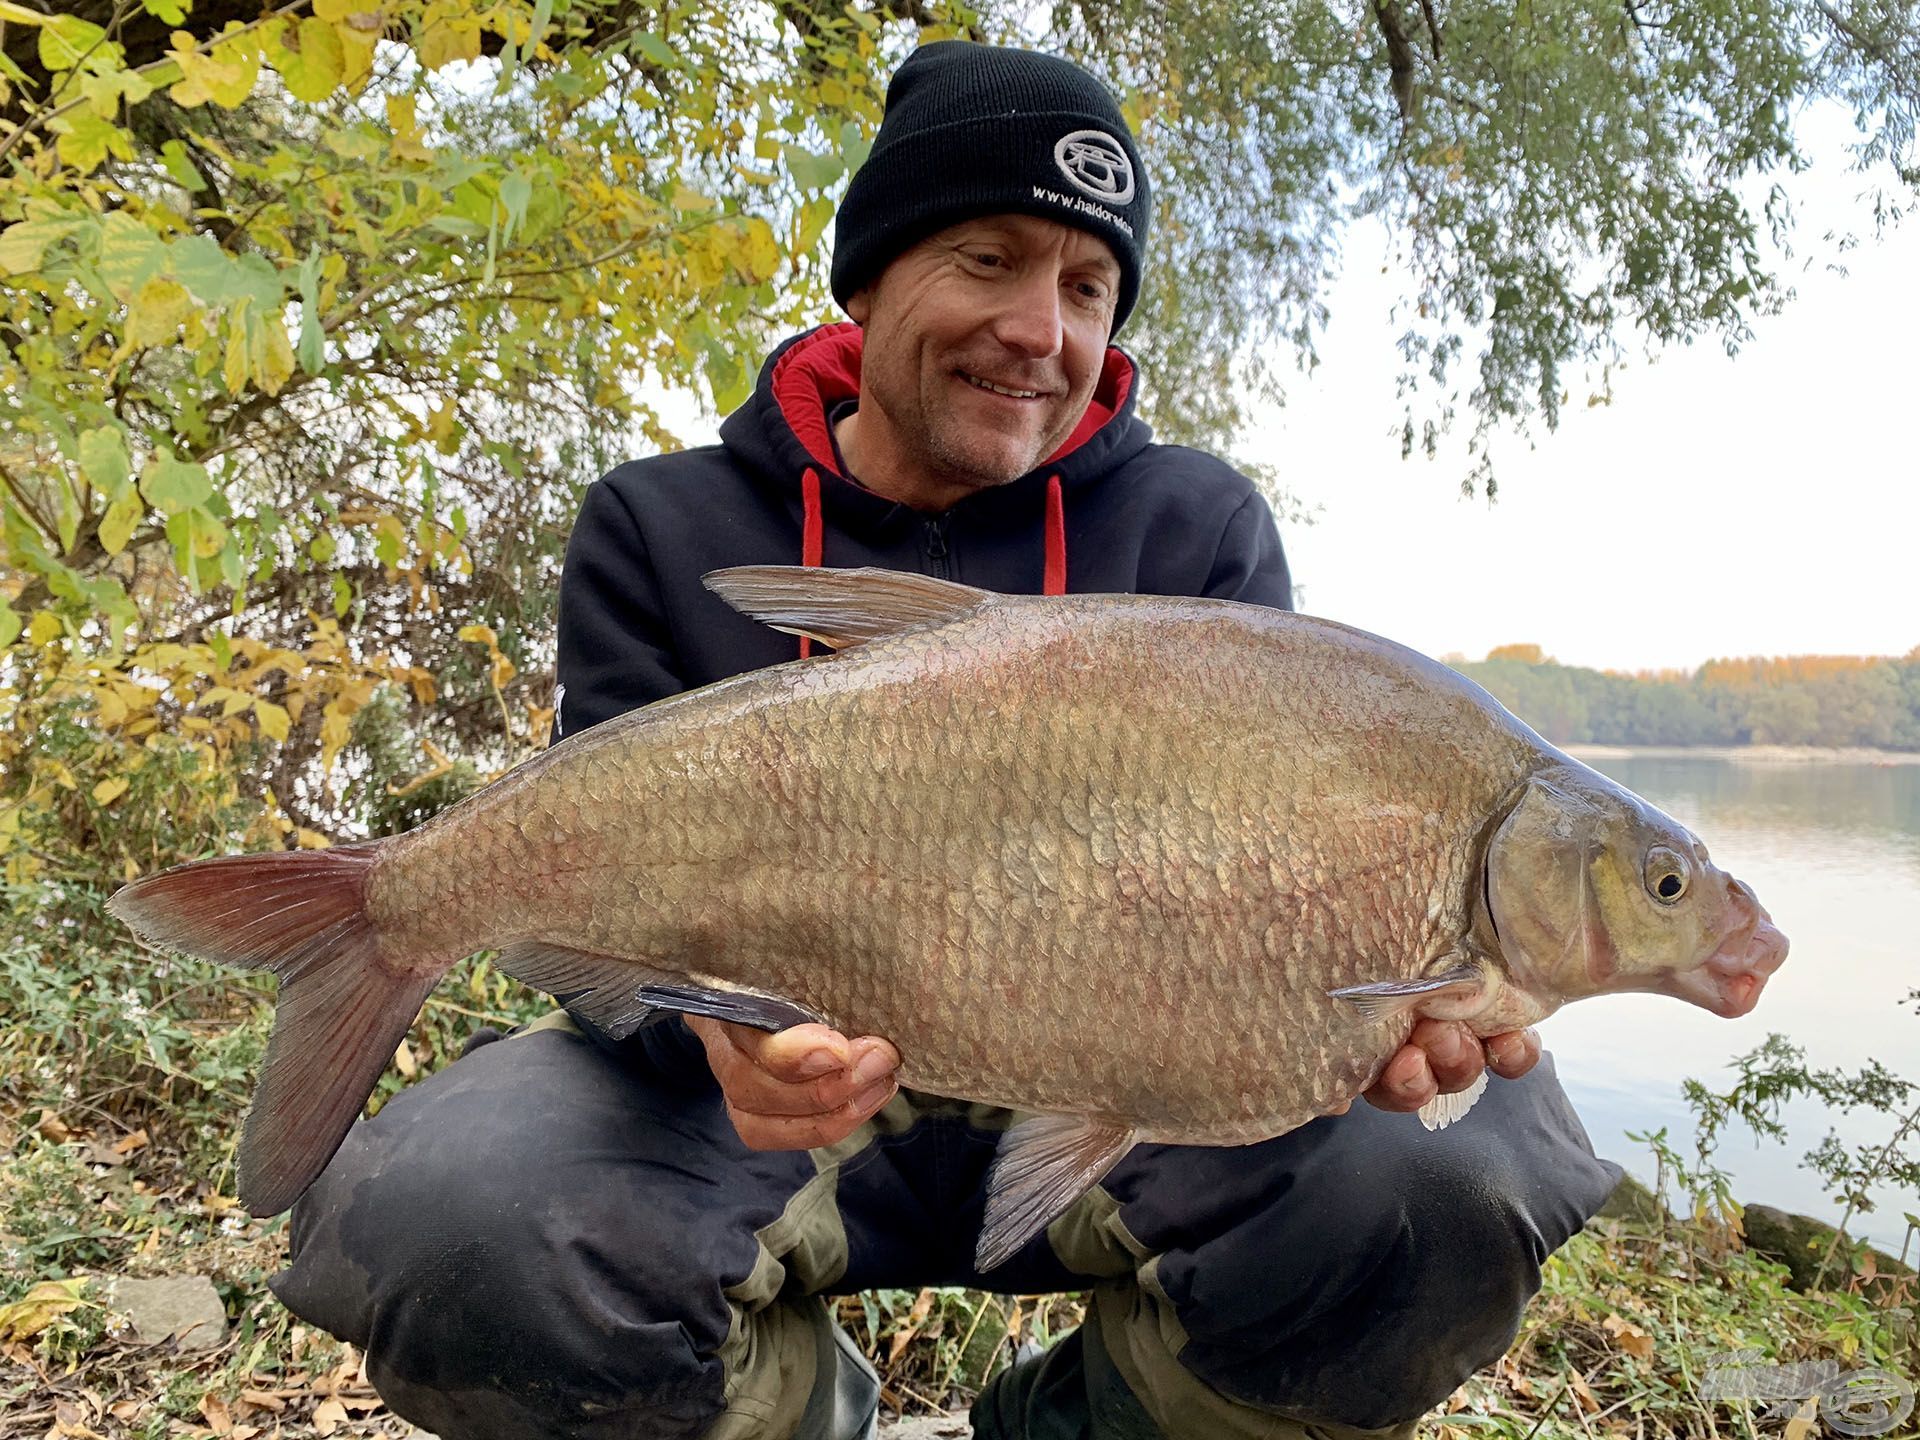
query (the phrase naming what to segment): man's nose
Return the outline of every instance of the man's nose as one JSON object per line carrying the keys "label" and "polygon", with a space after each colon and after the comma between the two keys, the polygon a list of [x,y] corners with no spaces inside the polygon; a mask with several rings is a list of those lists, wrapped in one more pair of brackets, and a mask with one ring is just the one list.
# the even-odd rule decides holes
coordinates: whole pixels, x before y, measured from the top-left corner
{"label": "man's nose", "polygon": [[993,320],[993,334],[1010,349],[1031,358],[1043,358],[1059,353],[1063,340],[1063,322],[1059,275],[1053,266],[1030,266],[1015,285],[1006,288]]}

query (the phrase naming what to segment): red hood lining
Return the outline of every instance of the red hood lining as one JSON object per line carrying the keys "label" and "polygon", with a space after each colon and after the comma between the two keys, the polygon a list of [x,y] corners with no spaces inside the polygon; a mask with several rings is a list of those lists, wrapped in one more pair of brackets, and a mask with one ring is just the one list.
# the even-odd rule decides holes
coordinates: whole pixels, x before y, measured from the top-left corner
{"label": "red hood lining", "polygon": [[[859,325],[847,322],[823,326],[790,346],[774,365],[770,389],[781,415],[815,463],[830,473],[839,473],[827,417],[834,407],[849,399],[858,399],[863,333]],[[1134,379],[1134,366],[1122,351],[1109,346],[1092,401],[1065,443],[1042,463],[1053,466],[1078,449],[1115,418],[1125,404]]]}

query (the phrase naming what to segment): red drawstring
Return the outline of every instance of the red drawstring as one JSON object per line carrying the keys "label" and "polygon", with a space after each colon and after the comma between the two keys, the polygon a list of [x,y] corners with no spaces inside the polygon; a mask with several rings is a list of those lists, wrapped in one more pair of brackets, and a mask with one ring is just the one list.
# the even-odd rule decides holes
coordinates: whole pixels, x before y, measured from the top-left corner
{"label": "red drawstring", "polygon": [[[803,471],[802,480],[803,514],[802,565],[809,568],[821,567],[823,558],[823,527],[820,480],[816,469],[809,467]],[[811,653],[811,638],[803,635],[799,640],[799,658],[808,658]]]}
{"label": "red drawstring", "polygon": [[1066,547],[1063,498],[1060,477],[1057,473],[1050,477],[1047,494],[1045,532],[1045,555],[1043,593],[1047,595],[1061,595],[1066,593]]}

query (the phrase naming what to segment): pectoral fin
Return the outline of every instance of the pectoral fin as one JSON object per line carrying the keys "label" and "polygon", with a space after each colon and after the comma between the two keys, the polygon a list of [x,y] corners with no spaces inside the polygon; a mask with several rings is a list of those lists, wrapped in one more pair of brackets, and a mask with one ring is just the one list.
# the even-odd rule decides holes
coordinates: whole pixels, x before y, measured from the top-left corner
{"label": "pectoral fin", "polygon": [[976,1246],[976,1269],[986,1273],[1006,1261],[1112,1168],[1137,1141],[1133,1129],[1077,1116],[1041,1115],[1016,1123],[1002,1139],[989,1176],[985,1220]]}
{"label": "pectoral fin", "polygon": [[1484,990],[1484,981],[1478,966],[1464,964],[1432,977],[1411,980],[1382,982],[1329,990],[1330,996],[1347,1002],[1368,1021],[1385,1019],[1439,1001],[1462,1001],[1474,999]]}
{"label": "pectoral fin", "polygon": [[638,990],[638,999],[657,1008],[705,1016],[776,1032],[801,1024],[822,1023],[822,1017],[798,1005],[775,996],[747,990],[712,989],[690,984],[648,984]]}
{"label": "pectoral fin", "polygon": [[673,973],[633,960],[530,939],[510,943],[501,950],[499,968],[537,988],[566,998],[566,1003],[615,1040],[627,1038],[661,1010],[703,1015],[774,1031],[822,1020],[817,1014],[780,997],[732,986],[708,977]]}

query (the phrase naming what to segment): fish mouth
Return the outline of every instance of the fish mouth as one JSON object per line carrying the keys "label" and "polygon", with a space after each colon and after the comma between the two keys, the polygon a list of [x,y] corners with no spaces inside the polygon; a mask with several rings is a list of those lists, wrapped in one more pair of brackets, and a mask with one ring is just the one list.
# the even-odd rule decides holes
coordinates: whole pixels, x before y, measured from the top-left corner
{"label": "fish mouth", "polygon": [[1738,1018],[1752,1012],[1769,977],[1780,967],[1788,954],[1789,940],[1774,924],[1746,885],[1729,877],[1729,900],[1738,922],[1712,955],[1694,969],[1674,974],[1665,988],[1667,992],[1724,1018]]}

